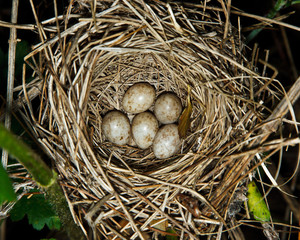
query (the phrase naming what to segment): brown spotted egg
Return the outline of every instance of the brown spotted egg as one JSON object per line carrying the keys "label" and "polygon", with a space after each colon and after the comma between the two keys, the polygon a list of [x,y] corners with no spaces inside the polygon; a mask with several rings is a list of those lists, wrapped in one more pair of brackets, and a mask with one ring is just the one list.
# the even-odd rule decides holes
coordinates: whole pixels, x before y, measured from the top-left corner
{"label": "brown spotted egg", "polygon": [[102,121],[102,130],[105,136],[110,142],[120,145],[124,145],[128,143],[130,139],[130,123],[128,118],[125,114],[120,111],[116,110],[109,112],[104,116],[104,117]]}
{"label": "brown spotted egg", "polygon": [[143,112],[149,109],[154,102],[155,98],[155,90],[153,86],[148,83],[142,82],[144,83],[136,83],[133,85],[125,92],[122,103],[123,109],[128,113],[132,113],[134,114]]}
{"label": "brown spotted egg", "polygon": [[154,140],[154,138],[158,130],[158,122],[154,115],[152,113],[148,112],[138,113],[133,119],[132,124],[132,135],[135,142],[139,148],[144,149],[145,149],[151,146]]}
{"label": "brown spotted egg", "polygon": [[178,126],[175,124],[167,124],[160,128],[157,133],[154,139],[153,146],[153,152],[156,158],[163,159],[171,157],[179,151],[181,142],[178,131]]}
{"label": "brown spotted egg", "polygon": [[154,106],[154,113],[159,122],[163,123],[164,124],[168,124],[173,123],[177,121],[182,111],[182,105],[180,100],[177,96],[176,94],[167,92],[160,95],[157,99]]}

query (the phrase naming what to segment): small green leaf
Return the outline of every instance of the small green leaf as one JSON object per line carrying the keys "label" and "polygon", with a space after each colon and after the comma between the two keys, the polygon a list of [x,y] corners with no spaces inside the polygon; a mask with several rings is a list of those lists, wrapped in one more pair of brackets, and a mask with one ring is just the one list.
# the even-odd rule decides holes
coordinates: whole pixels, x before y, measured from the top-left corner
{"label": "small green leaf", "polygon": [[[166,240],[178,240],[178,236],[168,235],[166,235]],[[167,231],[168,233],[177,234],[175,230],[171,228],[168,228]]]}
{"label": "small green leaf", "polygon": [[251,181],[248,185],[248,193],[247,198],[248,196],[248,203],[249,211],[252,213],[255,220],[266,222],[266,221],[270,221],[270,212],[260,192],[255,183],[256,182]]}
{"label": "small green leaf", "polygon": [[0,164],[0,201],[0,206],[3,202],[8,201],[14,201],[16,198],[16,196],[12,186],[11,180],[10,180],[8,175],[3,167],[1,163]]}
{"label": "small green leaf", "polygon": [[61,228],[61,222],[58,216],[51,216],[53,217],[49,218],[49,221],[47,222],[46,223],[49,229],[53,229],[60,230]]}
{"label": "small green leaf", "polygon": [[18,201],[10,212],[12,221],[18,221],[22,219],[26,215],[27,215],[29,223],[33,225],[36,230],[40,230],[44,228],[45,224],[51,229],[60,229],[61,225],[59,218],[55,214],[51,207],[50,203],[46,200],[43,194],[39,194],[35,193],[29,199],[25,196]]}

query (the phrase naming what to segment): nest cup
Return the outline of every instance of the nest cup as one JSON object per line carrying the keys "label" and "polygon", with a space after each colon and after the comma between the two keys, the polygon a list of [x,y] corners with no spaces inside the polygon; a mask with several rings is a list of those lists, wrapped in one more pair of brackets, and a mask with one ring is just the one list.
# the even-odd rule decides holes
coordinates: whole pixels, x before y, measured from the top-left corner
{"label": "nest cup", "polygon": [[[255,152],[244,154],[240,153],[260,145],[252,141],[262,122],[271,112],[272,104],[280,99],[281,91],[273,85],[272,79],[259,73],[253,61],[248,61],[245,48],[239,30],[225,22],[225,14],[220,8],[197,4],[166,3],[158,1],[97,1],[93,3],[78,0],[69,6],[64,17],[58,17],[43,22],[40,26],[43,31],[42,40],[27,57],[27,61],[35,72],[35,80],[24,87],[21,96],[38,89],[39,104],[29,98],[22,113],[45,151],[49,154],[57,170],[74,219],[87,235],[86,221],[93,230],[94,237],[101,236],[111,239],[116,238],[147,239],[153,234],[164,233],[167,228],[173,228],[175,234],[197,239],[198,235],[216,235],[231,224],[236,212],[230,211],[230,203],[236,201],[234,193],[242,191],[252,166],[256,163]],[[125,92],[129,87],[138,82],[148,82],[155,88],[157,96],[164,92],[173,92],[178,96],[185,108],[190,86],[192,105],[191,125],[178,153],[167,159],[156,159],[151,148],[143,150],[131,145],[118,146],[105,140],[101,128],[103,115],[112,110],[123,111],[121,103]]]}

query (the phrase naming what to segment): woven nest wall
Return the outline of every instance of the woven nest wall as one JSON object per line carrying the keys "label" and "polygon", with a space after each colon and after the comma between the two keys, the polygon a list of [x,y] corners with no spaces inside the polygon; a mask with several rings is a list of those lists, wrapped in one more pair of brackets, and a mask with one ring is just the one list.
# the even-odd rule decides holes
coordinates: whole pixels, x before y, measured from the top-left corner
{"label": "woven nest wall", "polygon": [[[35,73],[35,79],[25,86],[19,97],[25,96],[31,91],[39,90],[38,96],[28,101],[23,110],[24,116],[45,151],[51,156],[74,218],[86,233],[85,222],[92,228],[95,238],[102,236],[111,239],[115,238],[146,239],[153,233],[164,232],[155,226],[163,222],[174,229],[177,235],[194,239],[199,235],[216,236],[232,224],[244,195],[247,182],[259,164],[261,153],[268,149],[263,146],[264,140],[259,134],[264,121],[271,113],[274,106],[283,96],[279,86],[274,85],[274,79],[266,76],[266,64],[256,65],[258,57],[246,49],[239,29],[232,26],[222,8],[203,5],[165,3],[158,1],[98,1],[92,7],[89,1],[77,0],[66,11],[66,16],[54,18],[38,24],[41,41],[27,57],[27,61]],[[180,152],[167,159],[156,159],[151,148],[143,150],[133,145],[118,146],[106,140],[101,129],[103,116],[109,111],[116,109],[122,111],[122,100],[127,88],[138,82],[148,82],[156,89],[156,96],[166,91],[174,92],[181,99],[182,105],[186,106],[189,86],[191,90],[192,109],[191,124],[186,137],[182,139]],[[278,147],[275,142],[270,149]]]}

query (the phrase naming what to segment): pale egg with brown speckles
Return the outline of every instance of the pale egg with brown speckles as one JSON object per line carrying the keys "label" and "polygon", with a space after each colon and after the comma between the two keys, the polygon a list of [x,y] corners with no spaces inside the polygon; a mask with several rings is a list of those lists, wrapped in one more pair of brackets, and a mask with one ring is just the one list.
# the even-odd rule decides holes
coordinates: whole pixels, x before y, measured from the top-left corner
{"label": "pale egg with brown speckles", "polygon": [[107,139],[109,141],[116,144],[120,145],[124,145],[128,143],[130,139],[130,123],[128,118],[125,114],[120,111],[116,110],[109,112],[104,116],[102,123],[102,129],[103,133]]}
{"label": "pale egg with brown speckles", "polygon": [[154,140],[154,138],[158,130],[158,122],[154,115],[152,113],[148,112],[138,113],[133,119],[132,122],[132,135],[135,142],[139,148],[144,149],[145,149],[151,146]]}
{"label": "pale egg with brown speckles", "polygon": [[157,99],[154,106],[154,113],[159,122],[163,123],[164,124],[168,124],[173,123],[177,121],[182,111],[182,105],[180,100],[177,96],[176,94],[167,92],[160,95]]}
{"label": "pale egg with brown speckles", "polygon": [[155,98],[155,91],[154,87],[150,84],[145,82],[140,82],[142,83],[136,83],[134,84],[125,92],[122,103],[123,109],[128,113],[132,113],[134,114],[143,112],[149,109],[154,102]]}
{"label": "pale egg with brown speckles", "polygon": [[156,158],[161,159],[169,158],[175,154],[179,151],[181,142],[178,131],[178,125],[174,124],[167,124],[160,128],[157,133],[154,139],[153,146],[153,152]]}

